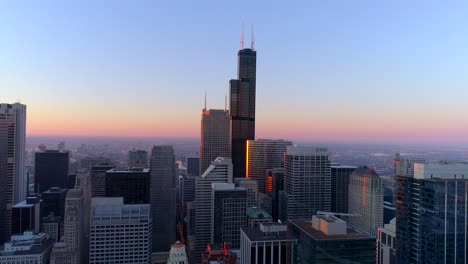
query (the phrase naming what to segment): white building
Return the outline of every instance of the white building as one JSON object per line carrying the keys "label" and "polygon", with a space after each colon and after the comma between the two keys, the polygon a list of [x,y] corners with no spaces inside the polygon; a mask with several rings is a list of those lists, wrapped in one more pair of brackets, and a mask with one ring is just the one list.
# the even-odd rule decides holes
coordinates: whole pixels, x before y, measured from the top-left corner
{"label": "white building", "polygon": [[89,264],[120,263],[148,264],[151,262],[152,244],[152,223],[149,204],[116,205],[113,203],[109,205],[99,204],[94,207],[92,212],[91,221],[90,253]]}
{"label": "white building", "polygon": [[25,169],[25,148],[26,114],[26,106],[18,103],[12,104],[8,104],[0,103],[0,193],[5,193],[0,198],[0,226],[3,226],[0,230],[0,243],[8,240],[10,235],[11,211],[12,206],[22,201],[26,198],[27,190],[27,175]]}
{"label": "white building", "polygon": [[49,263],[50,253],[54,242],[48,235],[44,233],[40,233],[35,235],[31,232],[28,231],[21,235],[14,235],[11,237],[11,241],[4,244],[4,248],[0,252],[0,264],[42,264]]}
{"label": "white building", "polygon": [[167,264],[188,264],[188,259],[187,257],[185,245],[183,244],[179,241],[178,241],[172,245],[170,250],[169,257],[167,260]]}
{"label": "white building", "polygon": [[351,175],[349,180],[348,203],[348,213],[352,214],[356,214],[356,216],[349,217],[348,223],[358,229],[369,234],[374,237],[377,237],[378,228],[383,226],[383,202],[384,191],[382,181],[378,174],[373,169],[366,167],[357,168]]}
{"label": "white building", "polygon": [[231,158],[225,158],[219,157],[215,159],[204,173],[196,178],[195,209],[195,251],[196,263],[200,263],[201,254],[206,248],[207,244],[211,243],[211,235],[212,231],[211,224],[212,196],[212,183],[233,183],[233,170]]}
{"label": "white building", "polygon": [[389,224],[385,224],[384,227],[380,227],[378,230],[377,241],[377,251],[376,249],[377,257],[377,264],[396,264],[395,251],[396,227],[396,218],[393,218]]}

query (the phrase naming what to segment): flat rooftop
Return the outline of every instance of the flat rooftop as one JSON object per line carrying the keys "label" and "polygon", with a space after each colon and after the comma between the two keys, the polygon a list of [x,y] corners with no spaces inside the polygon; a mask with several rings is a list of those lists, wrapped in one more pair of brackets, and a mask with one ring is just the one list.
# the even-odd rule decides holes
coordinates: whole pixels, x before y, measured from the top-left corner
{"label": "flat rooftop", "polygon": [[243,227],[242,226],[241,231],[246,234],[250,241],[254,242],[265,241],[279,241],[277,240],[286,241],[291,241],[298,240],[289,232],[264,232],[259,229],[261,228],[255,227]]}
{"label": "flat rooftop", "polygon": [[346,235],[327,235],[320,231],[313,228],[311,221],[303,220],[290,220],[289,222],[299,228],[306,233],[312,237],[317,240],[344,240],[351,239],[349,240],[368,239],[374,239],[369,235],[365,233],[359,231],[353,228],[348,226]]}
{"label": "flat rooftop", "polygon": [[140,168],[142,169],[136,168],[120,167],[118,168],[114,168],[107,170],[107,173],[149,173],[149,168]]}

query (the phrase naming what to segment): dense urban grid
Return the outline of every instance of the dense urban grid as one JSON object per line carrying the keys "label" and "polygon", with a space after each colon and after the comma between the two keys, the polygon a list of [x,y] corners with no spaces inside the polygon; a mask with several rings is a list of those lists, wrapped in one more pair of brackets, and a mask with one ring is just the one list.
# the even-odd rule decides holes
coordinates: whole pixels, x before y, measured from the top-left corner
{"label": "dense urban grid", "polygon": [[354,144],[330,144],[326,147],[281,139],[259,139],[255,138],[255,104],[263,99],[256,97],[256,76],[257,54],[253,40],[250,48],[244,48],[243,39],[238,53],[237,78],[229,81],[229,97],[223,110],[202,108],[200,141],[177,139],[146,140],[74,138],[66,142],[59,138],[31,137],[26,143],[26,105],[0,103],[0,245],[0,264],[27,263],[77,264],[120,263],[167,263],[176,264],[199,263],[243,264],[254,263],[467,263],[468,189],[468,150],[441,148],[437,151],[424,147]]}

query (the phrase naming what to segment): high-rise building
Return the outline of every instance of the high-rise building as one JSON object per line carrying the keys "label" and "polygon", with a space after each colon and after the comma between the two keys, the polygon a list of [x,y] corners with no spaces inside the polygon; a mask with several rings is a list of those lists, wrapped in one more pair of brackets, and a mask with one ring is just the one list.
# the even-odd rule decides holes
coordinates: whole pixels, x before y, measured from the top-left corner
{"label": "high-rise building", "polygon": [[40,212],[41,202],[40,197],[36,196],[32,196],[17,204],[12,207],[11,235],[20,235],[27,231],[30,231],[36,234],[40,232]]}
{"label": "high-rise building", "polygon": [[203,109],[202,113],[201,124],[200,158],[199,171],[198,175],[202,175],[209,166],[217,157],[231,157],[230,140],[230,134],[229,113],[227,110],[209,109]]}
{"label": "high-rise building", "polygon": [[44,233],[35,234],[32,232],[28,231],[18,235],[12,236],[10,241],[4,245],[4,246],[0,251],[0,264],[27,263],[36,264],[49,263],[50,255],[51,250],[54,242],[48,235]]}
{"label": "high-rise building", "polygon": [[131,168],[148,168],[148,158],[147,151],[141,150],[130,150],[128,154],[128,166]]}
{"label": "high-rise building", "polygon": [[283,264],[287,264],[294,263],[294,254],[297,241],[288,231],[288,227],[286,224],[274,223],[262,223],[257,227],[245,227],[241,229],[241,240],[240,255],[241,263],[247,263],[268,264],[272,263]]}
{"label": "high-rise building", "polygon": [[26,106],[18,103],[12,104],[8,104],[0,103],[0,227],[0,244],[8,240],[10,235],[11,209],[13,205],[20,202],[26,198],[28,182],[25,165]]}
{"label": "high-rise building", "polygon": [[297,219],[309,219],[319,211],[330,211],[331,203],[330,199],[331,191],[331,171],[330,162],[328,158],[328,152],[326,148],[288,146],[285,156],[284,177],[284,190],[280,192],[280,200],[279,217],[282,221]]}
{"label": "high-rise building", "polygon": [[37,152],[35,154],[35,173],[34,177],[36,189],[39,194],[53,187],[68,188],[69,166],[69,151],[48,150]]}
{"label": "high-rise building", "polygon": [[200,258],[208,243],[210,245],[212,236],[211,215],[213,206],[212,195],[212,183],[232,183],[233,179],[232,170],[232,160],[228,158],[217,157],[204,173],[196,178],[195,199],[195,248],[194,252],[195,260],[190,262],[200,263]]}
{"label": "high-rise building", "polygon": [[81,260],[83,261],[89,259],[89,250],[90,228],[91,204],[91,183],[90,174],[88,170],[82,169],[77,172],[75,188],[79,188],[79,189],[83,190],[83,210],[82,214],[84,219],[83,224],[83,230],[84,236],[81,249]]}
{"label": "high-rise building", "polygon": [[[467,218],[468,176],[468,163],[454,162],[414,162],[414,160],[399,158],[396,163],[397,172],[396,179],[396,249],[397,263],[466,263],[467,259],[466,250],[468,246],[466,236],[468,223]],[[402,170],[397,168],[407,168]]]}
{"label": "high-rise building", "polygon": [[353,166],[341,165],[342,164],[333,163],[331,166],[331,212],[344,213],[348,213],[348,197],[349,179],[351,174],[357,167]]}
{"label": "high-rise building", "polygon": [[312,224],[310,220],[294,220],[290,221],[289,226],[292,233],[298,240],[297,249],[294,257],[295,261],[292,263],[306,263],[310,264],[329,263],[349,263],[372,264],[376,263],[375,242],[375,238],[366,233],[348,226],[345,221],[332,215],[318,215],[312,217]]}
{"label": "high-rise building", "polygon": [[195,200],[195,184],[196,176],[187,176],[183,175],[180,181],[180,199],[182,214],[183,217],[185,217],[187,212],[187,203]]}
{"label": "high-rise building", "polygon": [[271,201],[271,205],[268,206],[269,211],[270,210],[273,220],[276,221],[279,219],[279,192],[284,190],[284,168],[276,168],[272,169],[266,169],[266,188],[267,194],[264,196],[265,200]]}
{"label": "high-rise building", "polygon": [[173,146],[154,146],[151,153],[150,164],[151,187],[150,191],[151,209],[152,217],[154,225],[152,229],[153,233],[152,240],[153,252],[169,252],[172,244],[176,239],[176,189],[175,160]]}
{"label": "high-rise building", "polygon": [[68,189],[65,189],[57,187],[53,187],[48,190],[42,193],[41,196],[42,201],[41,204],[41,216],[47,216],[51,213],[54,213],[55,216],[60,216],[64,220],[65,212],[65,202]]}
{"label": "high-rise building", "polygon": [[84,191],[80,187],[75,189],[70,189],[67,194],[65,209],[64,230],[63,243],[56,243],[53,248],[51,254],[51,263],[81,264],[83,260],[83,248],[88,246],[84,244],[86,235],[84,227],[85,223],[84,206]]}
{"label": "high-rise building", "polygon": [[91,167],[90,174],[92,185],[92,197],[105,197],[106,193],[105,192],[106,184],[105,180],[107,171],[116,167],[112,164],[108,163],[101,163],[99,164]]}
{"label": "high-rise building", "polygon": [[91,167],[97,166],[104,163],[104,164],[108,164],[110,163],[110,159],[105,157],[100,156],[94,157],[96,156],[87,156],[89,157],[82,158],[80,161],[80,167],[81,169],[85,169],[89,171],[93,168]]}
{"label": "high-rise building", "polygon": [[373,169],[366,167],[359,167],[351,174],[349,182],[348,201],[348,213],[357,215],[349,217],[349,224],[364,232],[366,232],[372,236],[377,237],[378,228],[383,226],[383,186],[381,178]]}
{"label": "high-rise building", "polygon": [[140,169],[135,167],[131,169],[127,168],[116,168],[108,170],[105,177],[105,197],[123,197],[125,204],[150,204],[150,172],[148,168]]}
{"label": "high-rise building", "polygon": [[61,240],[60,239],[62,235],[62,229],[63,231],[62,224],[62,220],[63,220],[60,216],[56,216],[52,213],[51,213],[46,217],[42,217],[41,224],[41,232],[48,234],[52,239],[57,242]]}
{"label": "high-rise building", "polygon": [[281,140],[261,139],[257,140],[247,140],[247,161],[246,176],[251,179],[258,181],[258,190],[261,192],[268,192],[270,187],[267,183],[266,178],[266,169],[283,168],[284,166],[284,156],[287,146],[291,146],[293,142]]}
{"label": "high-rise building", "polygon": [[101,204],[95,206],[92,211],[91,222],[90,253],[89,264],[119,263],[124,263],[147,264],[151,263],[152,244],[152,222],[149,204],[117,205],[107,205]]}
{"label": "high-rise building", "polygon": [[188,264],[188,260],[186,252],[186,248],[184,244],[178,241],[171,246],[170,254],[169,252],[169,257],[167,260],[167,264]]}
{"label": "high-rise building", "polygon": [[393,218],[389,224],[385,224],[384,227],[380,227],[378,230],[376,247],[377,260],[377,264],[396,264],[396,218]]}
{"label": "high-rise building", "polygon": [[233,175],[236,177],[246,177],[246,160],[247,148],[246,146],[247,140],[255,140],[255,128],[256,84],[256,52],[253,48],[241,48],[238,53],[238,70],[237,79],[230,80],[230,106],[231,128],[231,155],[233,159],[233,166],[234,170]]}
{"label": "high-rise building", "polygon": [[212,213],[211,217],[212,239],[212,243],[219,244],[226,242],[232,245],[233,248],[238,249],[240,245],[240,228],[247,226],[246,206],[247,200],[247,190],[241,187],[235,187],[235,185],[231,183],[212,183]]}
{"label": "high-rise building", "polygon": [[200,172],[199,166],[200,164],[200,158],[198,157],[189,157],[186,159],[187,169],[187,175],[190,176],[198,176]]}
{"label": "high-rise building", "polygon": [[234,183],[239,187],[245,188],[247,191],[247,207],[256,207],[258,202],[258,185],[257,181],[251,179],[245,178],[234,178]]}

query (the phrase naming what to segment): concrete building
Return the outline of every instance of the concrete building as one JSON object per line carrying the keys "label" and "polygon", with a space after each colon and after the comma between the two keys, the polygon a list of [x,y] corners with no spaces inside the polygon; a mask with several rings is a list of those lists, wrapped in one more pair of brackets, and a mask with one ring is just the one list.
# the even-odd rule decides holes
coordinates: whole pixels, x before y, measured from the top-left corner
{"label": "concrete building", "polygon": [[178,241],[172,245],[170,250],[169,257],[167,260],[167,264],[187,264],[189,263],[187,257],[185,245],[183,244],[179,241]]}
{"label": "concrete building", "polygon": [[27,231],[30,231],[36,234],[40,232],[40,212],[41,202],[40,197],[36,196],[30,196],[25,200],[17,204],[12,207],[11,235],[20,235]]}
{"label": "concrete building", "polygon": [[56,216],[52,213],[51,213],[46,217],[42,217],[41,226],[41,232],[48,234],[54,241],[58,242],[62,236],[63,234],[63,220],[60,216]]}
{"label": "concrete building", "polygon": [[28,181],[25,169],[26,119],[26,105],[17,103],[11,104],[0,103],[0,226],[5,227],[0,229],[0,244],[8,240],[11,232],[10,228],[11,218],[11,209],[13,205],[18,203],[25,199],[27,195],[27,191]]}
{"label": "concrete building", "polygon": [[21,264],[25,263],[30,264],[45,264],[49,263],[50,255],[51,250],[54,242],[47,234],[43,233],[34,234],[28,231],[20,235],[13,235],[10,241],[4,244],[4,247],[0,251],[0,264]]}
{"label": "concrete building", "polygon": [[123,197],[125,204],[150,204],[150,172],[148,168],[136,168],[138,167],[130,168],[126,167],[124,168],[114,168],[107,171],[105,177],[105,197]]}
{"label": "concrete building", "polygon": [[288,231],[288,227],[286,224],[274,223],[262,223],[256,227],[241,228],[241,240],[240,255],[241,263],[262,264],[278,263],[279,264],[287,264],[294,263],[295,256],[294,255],[297,239],[292,236]]}
{"label": "concrete building", "polygon": [[396,262],[396,217],[390,221],[390,224],[385,224],[384,227],[380,227],[378,230],[377,241],[377,247],[376,251],[377,255],[377,264],[395,264]]}
{"label": "concrete building", "polygon": [[149,204],[117,205],[110,205],[98,204],[93,209],[91,220],[90,255],[89,264],[120,263],[148,264],[151,262],[152,244],[152,223]]}
{"label": "concrete building", "polygon": [[232,245],[233,248],[238,249],[240,245],[240,228],[247,226],[246,206],[247,200],[247,190],[241,187],[237,187],[231,183],[212,183],[212,189],[211,202],[212,206],[211,215],[211,229],[212,231],[211,244],[220,244],[226,242]]}
{"label": "concrete building", "polygon": [[150,200],[152,217],[154,225],[152,229],[153,233],[152,240],[153,252],[169,252],[172,244],[176,239],[176,180],[175,161],[174,150],[172,146],[153,146],[150,159],[150,173],[151,179]]}
{"label": "concrete building", "polygon": [[199,167],[200,163],[200,158],[198,157],[187,157],[186,162],[187,165],[186,170],[188,176],[199,176],[200,171]]}
{"label": "concrete building", "polygon": [[368,234],[347,226],[346,222],[334,216],[320,215],[318,216],[313,216],[312,221],[308,220],[293,220],[289,222],[290,229],[294,237],[298,239],[297,249],[294,263],[306,263],[310,264],[327,263],[352,263],[373,264],[376,262],[375,243],[375,239]]}
{"label": "concrete building", "polygon": [[230,124],[229,113],[227,110],[209,109],[202,109],[201,128],[200,154],[199,175],[202,175],[214,160],[218,157],[231,157],[230,140]]}
{"label": "concrete building", "polygon": [[258,204],[258,192],[259,194],[258,188],[258,184],[256,180],[254,180],[246,178],[234,178],[234,183],[239,187],[245,188],[247,191],[247,207],[256,207]]}
{"label": "concrete building", "polygon": [[383,226],[383,197],[384,193],[382,181],[378,174],[373,169],[366,167],[359,167],[351,174],[349,184],[348,212],[351,214],[355,214],[356,216],[349,217],[349,224],[364,232],[366,232],[375,238],[377,235],[378,228]]}
{"label": "concrete building", "polygon": [[348,198],[349,180],[352,173],[357,167],[353,166],[343,165],[335,163],[332,163],[331,168],[331,212],[342,213],[348,213]]}
{"label": "concrete building", "polygon": [[212,199],[212,183],[233,183],[232,164],[231,159],[227,158],[217,157],[204,173],[196,178],[195,201],[195,236],[194,255],[195,259],[190,262],[200,263],[201,259],[200,260],[201,255],[205,250],[207,245],[211,243],[213,229],[211,223],[211,215],[213,206]]}
{"label": "concrete building", "polygon": [[309,219],[319,211],[330,211],[331,205],[330,197],[331,195],[331,171],[330,162],[328,159],[328,152],[326,148],[288,146],[285,156],[284,177],[284,190],[280,192],[280,199],[279,218],[283,221],[295,219]]}
{"label": "concrete building", "polygon": [[397,209],[396,216],[396,263],[426,263],[430,264],[437,263],[466,263],[467,259],[466,250],[468,246],[466,236],[467,225],[468,169],[468,163],[460,162],[414,162],[410,160],[400,158],[396,163],[397,168],[408,168],[407,163],[413,170],[409,169],[405,171],[399,171],[396,177],[396,203]]}
{"label": "concrete building", "polygon": [[48,150],[43,151],[39,151],[35,153],[35,168],[34,181],[36,188],[36,193],[41,193],[48,190],[53,187],[68,188],[69,178],[69,166],[70,155],[68,151]]}
{"label": "concrete building", "polygon": [[148,159],[148,155],[147,151],[141,150],[130,150],[128,154],[128,167],[131,168],[138,168],[142,169],[150,167],[149,166]]}
{"label": "concrete building", "polygon": [[112,169],[116,167],[112,164],[108,163],[101,163],[99,164],[91,167],[90,174],[92,185],[92,197],[105,197],[106,193],[106,183],[105,179],[107,171]]}
{"label": "concrete building", "polygon": [[266,169],[283,168],[284,166],[284,156],[287,146],[292,145],[292,142],[283,140],[260,139],[258,140],[247,140],[247,159],[246,176],[258,182],[258,190],[261,192],[266,192],[271,191],[271,187],[267,186],[266,175]]}

